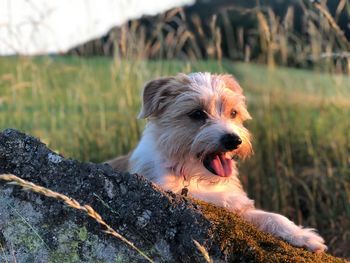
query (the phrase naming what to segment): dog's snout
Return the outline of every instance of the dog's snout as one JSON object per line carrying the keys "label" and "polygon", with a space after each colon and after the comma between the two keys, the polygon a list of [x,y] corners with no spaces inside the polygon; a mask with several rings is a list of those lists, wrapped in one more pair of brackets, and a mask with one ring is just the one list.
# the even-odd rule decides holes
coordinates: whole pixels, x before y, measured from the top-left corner
{"label": "dog's snout", "polygon": [[242,142],[241,138],[235,134],[233,133],[231,134],[226,134],[221,137],[220,141],[223,147],[227,150],[233,150],[237,148]]}

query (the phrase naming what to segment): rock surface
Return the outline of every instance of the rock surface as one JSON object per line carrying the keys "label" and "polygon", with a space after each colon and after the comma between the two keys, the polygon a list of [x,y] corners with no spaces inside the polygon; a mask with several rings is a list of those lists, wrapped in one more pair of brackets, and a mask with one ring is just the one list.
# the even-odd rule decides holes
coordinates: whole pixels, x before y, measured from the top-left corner
{"label": "rock surface", "polygon": [[[103,219],[119,233],[132,242],[146,254],[156,262],[205,262],[205,256],[195,244],[194,239],[208,252],[211,259],[216,262],[346,262],[326,254],[314,254],[300,248],[295,248],[280,240],[259,231],[235,215],[225,210],[161,190],[141,176],[114,172],[109,165],[87,163],[83,163],[65,158],[53,152],[37,139],[14,130],[8,129],[0,133],[0,174],[14,174],[21,178],[63,194],[75,199],[82,204],[89,204],[101,215]],[[18,186],[9,185],[0,180],[0,262],[146,262],[146,259],[128,245],[116,238],[105,233],[104,228],[81,211],[65,206],[61,201],[28,191],[24,191]]]}

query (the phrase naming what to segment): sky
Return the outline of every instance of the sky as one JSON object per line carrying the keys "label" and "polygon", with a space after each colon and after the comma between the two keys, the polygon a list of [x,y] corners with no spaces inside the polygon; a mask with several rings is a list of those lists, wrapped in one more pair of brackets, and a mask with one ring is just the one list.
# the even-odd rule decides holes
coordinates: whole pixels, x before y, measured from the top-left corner
{"label": "sky", "polygon": [[120,25],[130,19],[138,18],[144,15],[154,15],[171,8],[188,4],[193,4],[195,0],[81,0],[0,0],[0,55],[11,55],[15,54],[28,55],[34,55],[65,52],[72,47],[103,35],[114,26]]}

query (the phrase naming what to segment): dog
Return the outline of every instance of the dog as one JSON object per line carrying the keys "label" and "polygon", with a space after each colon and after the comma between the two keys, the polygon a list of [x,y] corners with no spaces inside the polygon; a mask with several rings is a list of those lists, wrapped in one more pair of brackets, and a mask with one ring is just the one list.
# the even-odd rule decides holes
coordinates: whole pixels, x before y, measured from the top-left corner
{"label": "dog", "polygon": [[244,121],[252,119],[246,107],[246,100],[241,87],[232,75],[224,74],[198,73],[180,74],[176,76],[159,78],[148,82],[143,89],[143,103],[139,118],[147,118],[148,122],[138,145],[129,155],[120,157],[107,162],[116,170],[141,174],[164,189],[179,193],[186,191],[190,196],[228,209],[233,212],[238,214],[261,230],[283,239],[293,245],[299,247],[304,247],[313,252],[324,252],[327,248],[322,237],[317,234],[314,229],[298,226],[282,215],[268,212],[255,208],[254,201],[248,198],[238,177],[236,158],[247,158],[252,152],[251,135],[243,125]]}

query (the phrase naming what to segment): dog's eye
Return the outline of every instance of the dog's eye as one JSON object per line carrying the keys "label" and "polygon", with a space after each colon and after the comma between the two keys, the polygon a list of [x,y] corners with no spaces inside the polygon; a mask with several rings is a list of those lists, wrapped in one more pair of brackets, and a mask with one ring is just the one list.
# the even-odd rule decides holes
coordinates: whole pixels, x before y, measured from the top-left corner
{"label": "dog's eye", "polygon": [[237,114],[237,111],[233,110],[232,109],[230,116],[232,119],[236,118]]}
{"label": "dog's eye", "polygon": [[202,110],[197,110],[190,112],[188,115],[191,119],[196,120],[206,120],[208,117],[207,113],[206,113]]}

